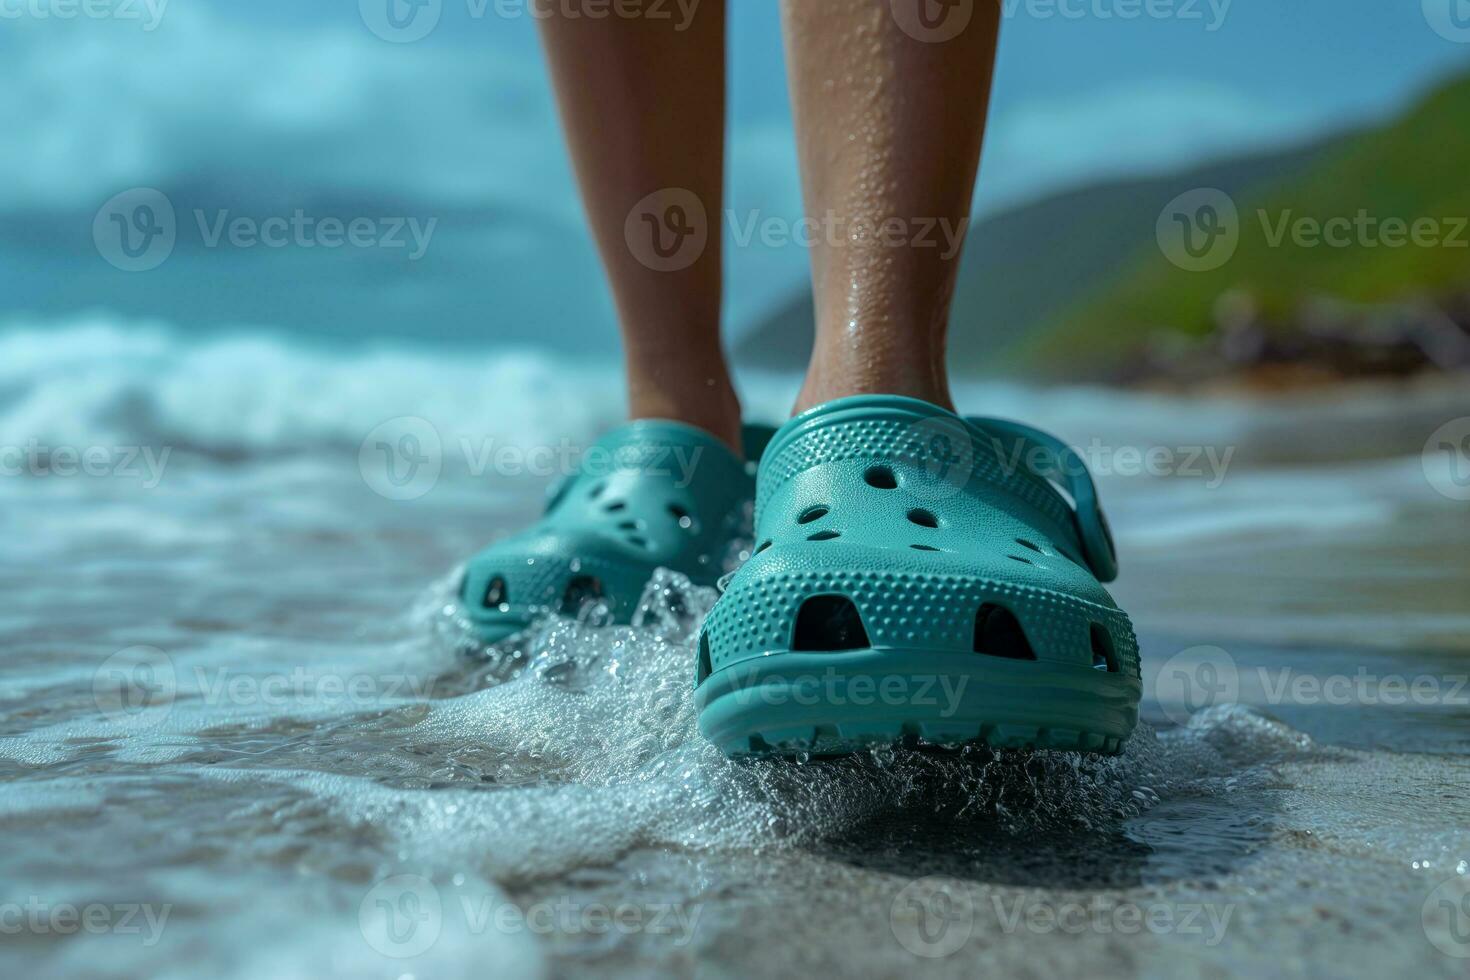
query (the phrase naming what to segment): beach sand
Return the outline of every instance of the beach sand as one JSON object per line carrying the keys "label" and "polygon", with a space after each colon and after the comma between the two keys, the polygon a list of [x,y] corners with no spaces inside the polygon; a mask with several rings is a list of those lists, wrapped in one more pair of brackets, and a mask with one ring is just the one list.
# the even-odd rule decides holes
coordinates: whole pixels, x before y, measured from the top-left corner
{"label": "beach sand", "polygon": [[[692,629],[715,595],[659,580],[635,628],[555,619],[491,655],[466,653],[450,590],[459,561],[536,514],[545,479],[443,470],[414,500],[387,500],[358,443],[395,405],[265,427],[258,406],[200,411],[157,380],[132,385],[51,433],[52,442],[174,445],[164,478],[21,476],[1,480],[5,603],[0,616],[0,922],[6,974],[81,977],[799,975],[1463,976],[1470,949],[1470,693],[1469,522],[1420,448],[1437,423],[1470,410],[1454,389],[1322,395],[1306,403],[1194,402],[1096,392],[1005,392],[1006,407],[1085,445],[1172,447],[1174,473],[1137,475],[1119,458],[1100,479],[1124,563],[1115,594],[1136,619],[1144,651],[1145,721],[1122,757],[888,751],[841,761],[728,762],[697,736],[692,706]],[[615,399],[550,395],[530,417],[583,438]],[[1200,446],[1236,449],[1224,470],[1185,474],[1182,455]],[[424,397],[421,413],[451,447],[458,406]],[[189,391],[184,367],[151,365],[152,376]],[[1189,678],[1213,692],[1185,706]],[[209,355],[182,359],[197,374]]]}

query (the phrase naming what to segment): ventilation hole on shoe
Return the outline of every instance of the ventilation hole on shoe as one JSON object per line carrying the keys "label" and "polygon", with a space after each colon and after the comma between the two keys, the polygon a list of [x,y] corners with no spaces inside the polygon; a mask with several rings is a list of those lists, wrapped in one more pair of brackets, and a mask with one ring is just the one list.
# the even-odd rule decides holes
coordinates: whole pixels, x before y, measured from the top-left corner
{"label": "ventilation hole on shoe", "polygon": [[696,686],[700,685],[712,672],[710,648],[707,634],[702,633],[699,640],[696,676]]}
{"label": "ventilation hole on shoe", "polygon": [[605,491],[607,485],[605,481],[600,481],[591,488],[588,493],[588,498],[595,500]]}
{"label": "ventilation hole on shoe", "polygon": [[465,593],[468,583],[469,576],[467,569],[461,573],[456,582],[454,589],[454,594],[461,599],[465,598]]}
{"label": "ventilation hole on shoe", "polygon": [[494,608],[508,602],[508,591],[505,579],[497,575],[492,578],[488,584],[481,604],[486,608]]}
{"label": "ventilation hole on shoe", "polygon": [[691,529],[694,523],[693,519],[689,512],[682,506],[676,503],[669,503],[667,506],[668,513],[673,517],[681,529]]}
{"label": "ventilation hole on shoe", "polygon": [[1092,654],[1092,667],[1098,671],[1115,672],[1119,671],[1111,637],[1107,631],[1101,624],[1092,623],[1089,629]]}
{"label": "ventilation hole on shoe", "polygon": [[940,525],[937,517],[930,511],[920,508],[914,508],[909,511],[907,516],[910,521],[917,525],[929,528],[936,528]]}
{"label": "ventilation hole on shoe", "polygon": [[634,520],[627,520],[619,523],[618,528],[622,530],[633,531],[639,530],[641,526],[641,522]]}
{"label": "ventilation hole on shoe", "polygon": [[1028,540],[1016,537],[1015,542],[1020,545],[1032,551],[1039,553],[1044,553],[1040,547]]}
{"label": "ventilation hole on shoe", "polygon": [[817,520],[825,516],[829,513],[829,508],[821,505],[810,507],[800,515],[797,520],[797,524],[806,524]]}
{"label": "ventilation hole on shoe", "polygon": [[577,615],[585,603],[601,598],[603,594],[602,584],[598,578],[591,576],[576,576],[569,581],[563,593],[560,610],[563,615]]}
{"label": "ventilation hole on shoe", "polygon": [[808,541],[825,541],[835,539],[841,536],[841,531],[828,529],[817,532],[808,537]]}
{"label": "ventilation hole on shoe", "polygon": [[923,544],[910,544],[911,549],[916,550],[932,552],[937,552],[941,550],[939,548]]}
{"label": "ventilation hole on shoe", "polygon": [[864,481],[875,488],[888,490],[896,489],[898,485],[897,479],[892,469],[886,466],[876,465],[868,468],[864,474]]}
{"label": "ventilation hole on shoe", "polygon": [[1009,610],[997,605],[988,603],[981,606],[976,616],[973,643],[974,652],[992,656],[1022,660],[1037,660],[1036,656],[1016,617]]}
{"label": "ventilation hole on shoe", "polygon": [[626,509],[626,503],[622,501],[616,501],[606,505],[604,509],[607,512],[612,513],[619,512]]}
{"label": "ventilation hole on shoe", "polygon": [[822,595],[811,597],[804,601],[797,615],[792,642],[792,650],[827,651],[862,649],[870,646],[868,636],[856,607],[850,599],[841,595]]}
{"label": "ventilation hole on shoe", "polygon": [[1008,555],[1007,557],[1015,561],[1029,565],[1035,564],[1031,560],[1024,557],[1013,555]]}
{"label": "ventilation hole on shoe", "polygon": [[754,551],[753,554],[759,554],[771,547],[772,543],[770,539],[759,544]]}
{"label": "ventilation hole on shoe", "polygon": [[638,547],[645,548],[649,547],[649,543],[648,540],[640,535],[628,535],[626,540],[631,544]]}

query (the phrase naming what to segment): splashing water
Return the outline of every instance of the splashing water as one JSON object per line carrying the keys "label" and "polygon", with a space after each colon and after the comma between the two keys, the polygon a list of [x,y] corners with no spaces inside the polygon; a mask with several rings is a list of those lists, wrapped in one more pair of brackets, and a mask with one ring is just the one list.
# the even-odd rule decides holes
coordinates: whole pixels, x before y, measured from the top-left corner
{"label": "splashing water", "polygon": [[[1464,521],[1426,488],[1418,457],[1288,471],[1242,469],[1209,493],[1187,482],[1113,480],[1104,486],[1128,568],[1118,594],[1142,626],[1146,682],[1181,646],[1226,642],[1242,675],[1241,696],[1172,726],[1155,702],[1122,756],[888,749],[839,760],[727,760],[698,736],[693,707],[694,632],[716,596],[666,572],[652,580],[631,626],[608,626],[595,604],[487,650],[472,643],[451,599],[455,563],[535,515],[539,488],[448,472],[422,501],[386,501],[365,486],[356,447],[382,413],[359,365],[337,373],[319,401],[269,398],[235,378],[208,413],[182,412],[219,388],[196,378],[227,374],[228,349],[182,354],[160,338],[86,405],[66,400],[69,367],[43,359],[5,423],[60,443],[170,439],[208,451],[176,453],[162,482],[28,478],[0,480],[0,518],[25,514],[24,532],[0,536],[0,568],[11,600],[0,614],[0,928],[0,958],[9,976],[361,976],[908,975],[918,969],[957,976],[1095,972],[1158,975],[1462,975],[1461,881],[1470,880],[1470,709],[1447,696],[1434,706],[1269,704],[1243,683],[1259,669],[1315,679],[1349,670],[1451,679],[1462,673],[1463,590]],[[1281,534],[1283,500],[1332,511],[1308,547]],[[454,418],[500,420],[497,405],[436,405],[446,435]],[[1092,394],[1076,417],[1112,417],[1139,404]],[[494,390],[442,381],[452,366],[420,364],[425,390]],[[511,427],[550,407],[523,391]],[[1248,546],[1251,576],[1225,575]],[[1007,414],[1036,418],[1055,398]]]}

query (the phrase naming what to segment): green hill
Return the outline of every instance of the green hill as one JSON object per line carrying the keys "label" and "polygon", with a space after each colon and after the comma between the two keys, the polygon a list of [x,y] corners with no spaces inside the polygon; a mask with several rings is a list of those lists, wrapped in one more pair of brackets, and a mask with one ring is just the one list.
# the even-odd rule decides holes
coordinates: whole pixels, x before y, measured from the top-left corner
{"label": "green hill", "polygon": [[[1241,292],[1253,298],[1265,323],[1290,323],[1303,300],[1323,296],[1370,304],[1446,296],[1470,282],[1470,77],[1440,89],[1397,122],[1344,140],[1307,170],[1239,194],[1227,188],[1239,212],[1239,243],[1233,257],[1209,271],[1186,271],[1170,261],[1154,237],[1154,225],[1170,197],[1158,197],[1152,211],[1138,214],[1134,231],[1150,241],[1134,251],[1114,281],[1051,317],[1024,347],[1027,362],[1046,365],[1049,373],[1106,374],[1159,333],[1203,336],[1213,328],[1212,312],[1223,294]],[[1336,219],[1334,245],[1311,233]],[[1399,232],[1427,219],[1419,241]]]}
{"label": "green hill", "polygon": [[[961,260],[952,321],[951,364],[958,375],[984,374],[1015,367],[1012,352],[1045,323],[1053,323],[1069,309],[1128,270],[1130,258],[1154,242],[1154,220],[1162,203],[1191,188],[1210,186],[1235,194],[1267,181],[1279,180],[1310,171],[1341,148],[1342,140],[1230,160],[1163,177],[1111,182],[1055,195],[974,223]],[[814,314],[810,293],[802,291],[736,341],[733,354],[740,365],[793,371],[805,366],[811,351]]]}

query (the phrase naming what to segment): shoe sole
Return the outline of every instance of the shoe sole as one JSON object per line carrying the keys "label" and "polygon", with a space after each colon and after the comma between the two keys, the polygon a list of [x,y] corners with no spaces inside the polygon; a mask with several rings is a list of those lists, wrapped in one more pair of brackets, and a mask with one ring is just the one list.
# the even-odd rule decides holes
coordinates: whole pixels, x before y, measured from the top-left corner
{"label": "shoe sole", "polygon": [[1136,725],[1141,686],[1137,678],[1090,668],[953,651],[867,649],[816,653],[778,651],[731,665],[711,674],[695,691],[699,730],[729,756],[844,755],[884,745],[910,743],[952,746],[983,744],[996,748],[1060,750],[1103,755],[1117,755]]}

